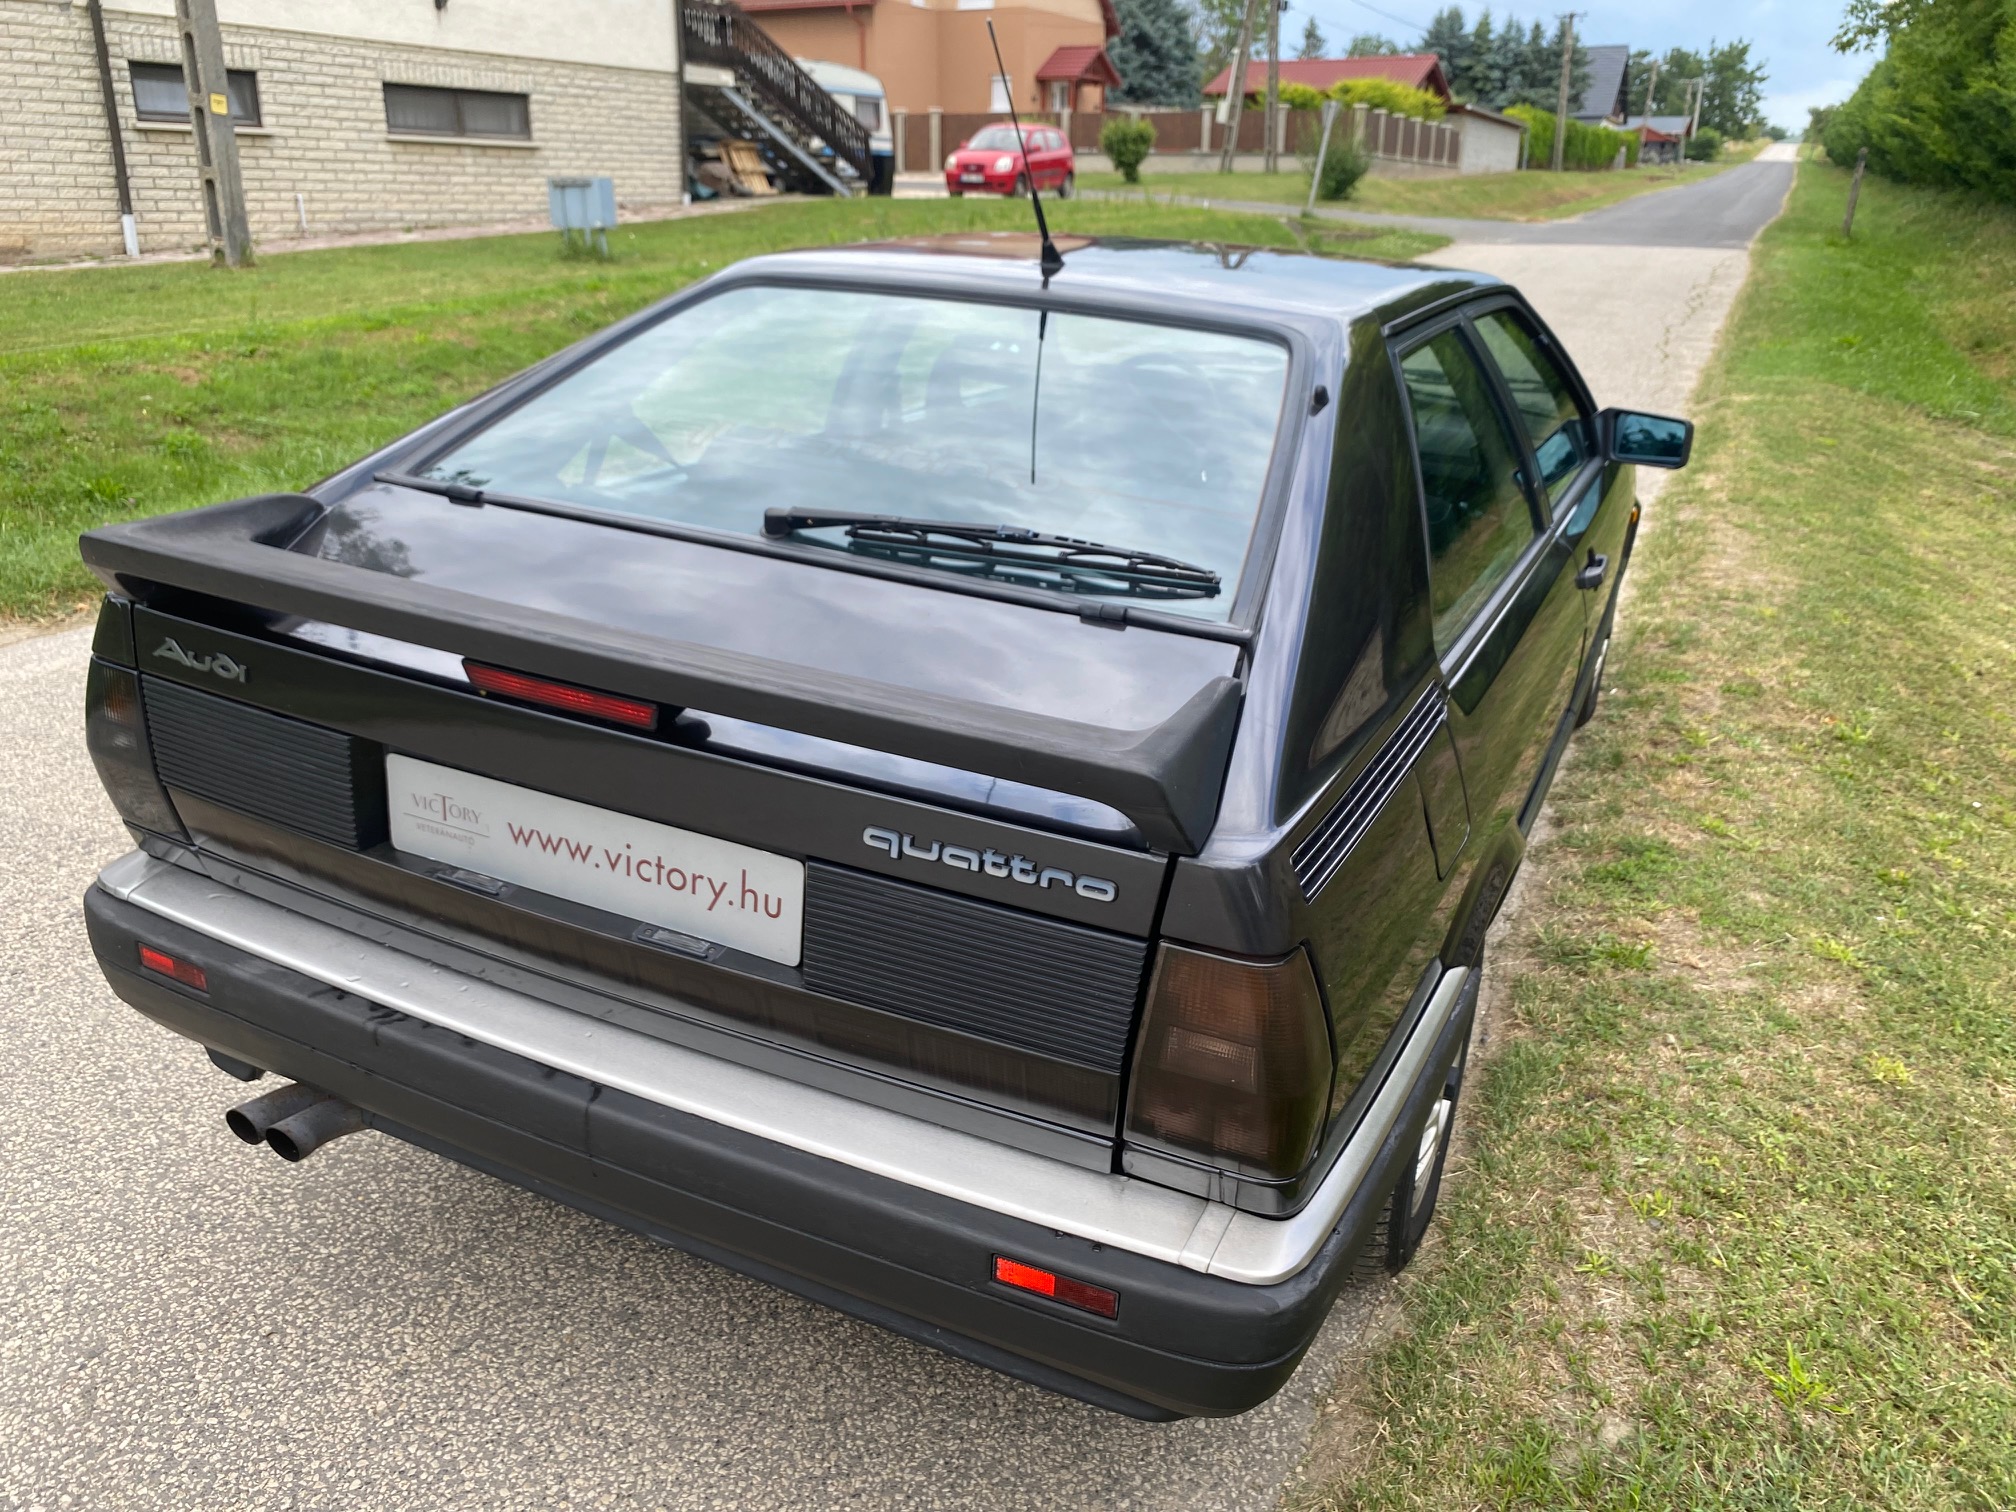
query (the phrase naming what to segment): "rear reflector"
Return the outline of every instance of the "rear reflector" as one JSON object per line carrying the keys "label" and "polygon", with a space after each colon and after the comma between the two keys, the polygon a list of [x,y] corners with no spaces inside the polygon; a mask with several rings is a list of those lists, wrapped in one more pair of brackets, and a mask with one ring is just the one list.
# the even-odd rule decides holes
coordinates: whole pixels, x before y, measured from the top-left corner
{"label": "rear reflector", "polygon": [[197,991],[207,991],[207,977],[202,968],[142,944],[138,948],[140,963],[146,969],[168,977]]}
{"label": "rear reflector", "polygon": [[466,661],[463,668],[471,683],[482,691],[548,707],[565,712],[603,719],[638,729],[655,729],[659,710],[655,704]]}
{"label": "rear reflector", "polygon": [[1005,1285],[1040,1295],[1109,1318],[1117,1316],[1118,1295],[1114,1291],[1050,1272],[997,1254],[994,1258],[994,1279]]}

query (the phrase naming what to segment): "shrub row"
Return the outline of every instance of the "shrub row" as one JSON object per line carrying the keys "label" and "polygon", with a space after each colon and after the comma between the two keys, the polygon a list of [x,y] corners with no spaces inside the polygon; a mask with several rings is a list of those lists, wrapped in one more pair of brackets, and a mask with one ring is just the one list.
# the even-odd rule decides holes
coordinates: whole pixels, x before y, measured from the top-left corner
{"label": "shrub row", "polygon": [[[1608,169],[1614,165],[1620,147],[1624,149],[1626,166],[1636,166],[1640,145],[1637,135],[1605,127],[1589,125],[1570,119],[1562,157],[1565,168],[1594,171]],[[1524,105],[1507,107],[1504,114],[1525,124],[1528,129],[1526,160],[1529,167],[1545,167],[1551,164],[1556,120],[1554,114]]]}
{"label": "shrub row", "polygon": [[[1297,83],[1283,84],[1278,94],[1283,105],[1298,109],[1317,109],[1327,99],[1338,100],[1346,109],[1363,103],[1370,109],[1385,109],[1391,114],[1438,121],[1445,113],[1445,103],[1432,92],[1410,87],[1389,79],[1369,78],[1341,81],[1325,92]],[[1262,103],[1257,95],[1251,103]]]}
{"label": "shrub row", "polygon": [[1914,9],[1890,35],[1888,50],[1850,98],[1826,117],[1821,137],[1830,159],[1850,166],[1865,147],[1871,168],[1891,178],[1972,191],[2003,203],[2016,204],[2016,0],[1946,0]]}

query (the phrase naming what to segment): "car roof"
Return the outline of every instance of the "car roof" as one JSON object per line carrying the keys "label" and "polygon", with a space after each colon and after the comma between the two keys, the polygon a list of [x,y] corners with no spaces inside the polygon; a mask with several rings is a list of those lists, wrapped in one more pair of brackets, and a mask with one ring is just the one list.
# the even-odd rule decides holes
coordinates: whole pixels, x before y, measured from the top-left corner
{"label": "car roof", "polygon": [[[1469,290],[1498,286],[1500,281],[1488,274],[1240,246],[1133,238],[1060,235],[1054,239],[1066,263],[1048,287],[1082,296],[1109,294],[1133,303],[1150,294],[1171,307],[1206,306],[1220,312],[1241,310],[1347,324],[1367,315],[1387,320]],[[1044,287],[1038,263],[1041,242],[1033,231],[958,233],[772,254],[735,265],[735,275],[902,283],[907,277],[971,288],[976,294],[1037,293]]]}

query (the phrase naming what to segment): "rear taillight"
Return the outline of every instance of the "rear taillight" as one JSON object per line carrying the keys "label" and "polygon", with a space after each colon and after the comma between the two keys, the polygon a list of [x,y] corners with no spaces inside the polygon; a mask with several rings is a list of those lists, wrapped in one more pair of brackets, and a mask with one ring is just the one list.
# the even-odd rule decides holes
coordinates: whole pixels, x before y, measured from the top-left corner
{"label": "rear taillight", "polygon": [[656,727],[659,707],[652,703],[468,661],[463,667],[471,683],[483,692],[499,695],[573,714],[590,716],[646,731]]}
{"label": "rear taillight", "polygon": [[146,731],[137,673],[94,657],[87,676],[86,743],[103,786],[123,819],[135,827],[186,840],[184,829],[156,776]]}
{"label": "rear taillight", "polygon": [[1330,1094],[1333,1060],[1326,1016],[1307,956],[1300,950],[1276,962],[1255,962],[1164,944],[1157,958],[1137,1047],[1126,1130],[1129,1139],[1163,1145],[1260,1178],[1285,1179],[1304,1169],[1321,1134]]}

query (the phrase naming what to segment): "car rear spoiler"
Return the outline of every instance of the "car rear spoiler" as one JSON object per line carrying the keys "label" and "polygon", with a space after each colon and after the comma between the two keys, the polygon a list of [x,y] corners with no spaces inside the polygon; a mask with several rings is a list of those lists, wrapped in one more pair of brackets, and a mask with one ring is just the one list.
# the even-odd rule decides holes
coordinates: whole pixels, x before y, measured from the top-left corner
{"label": "car rear spoiler", "polygon": [[273,614],[315,619],[557,679],[734,717],[1101,801],[1127,816],[1155,849],[1188,855],[1200,849],[1215,816],[1239,709],[1240,683],[1233,677],[1213,677],[1159,726],[1121,731],[800,667],[716,647],[662,639],[287,550],[326,508],[305,494],[270,494],[93,530],[80,539],[83,561],[108,587],[142,602],[159,602],[163,588],[202,595]]}

